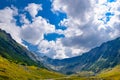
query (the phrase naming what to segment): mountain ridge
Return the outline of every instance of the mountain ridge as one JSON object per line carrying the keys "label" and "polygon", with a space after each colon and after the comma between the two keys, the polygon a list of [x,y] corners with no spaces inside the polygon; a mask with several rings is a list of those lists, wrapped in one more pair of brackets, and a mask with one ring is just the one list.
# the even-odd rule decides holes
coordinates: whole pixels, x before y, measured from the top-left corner
{"label": "mountain ridge", "polygon": [[100,46],[92,49],[90,51],[83,54],[79,56],[65,59],[60,60],[58,59],[53,59],[55,60],[46,57],[46,61],[43,61],[47,64],[49,65],[46,65],[50,67],[54,70],[58,71],[62,73],[69,74],[75,73],[81,71],[92,71],[96,73],[97,73],[104,69],[116,66],[116,65],[120,64],[120,37],[119,37],[115,39],[104,43]]}
{"label": "mountain ridge", "polygon": [[20,63],[24,65],[36,65],[36,67],[39,63],[41,65],[38,65],[42,67],[43,66],[41,62],[38,63],[36,59],[34,54],[26,49],[26,48],[18,43],[13,39],[12,39],[11,35],[0,29],[0,55],[5,58],[16,63]]}

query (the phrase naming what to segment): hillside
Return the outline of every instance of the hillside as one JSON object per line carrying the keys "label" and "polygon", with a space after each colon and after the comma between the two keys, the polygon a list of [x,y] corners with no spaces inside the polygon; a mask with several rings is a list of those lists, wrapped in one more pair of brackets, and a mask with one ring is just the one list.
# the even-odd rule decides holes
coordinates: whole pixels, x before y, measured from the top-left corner
{"label": "hillside", "polygon": [[55,70],[56,70],[62,73],[69,74],[70,74],[83,71],[94,71],[92,72],[97,73],[103,70],[104,69],[111,68],[119,64],[120,64],[120,38],[117,38],[117,39],[110,41],[107,42],[102,44],[102,45],[93,49],[88,52],[83,54],[83,55],[71,58],[69,58],[61,60],[55,59],[55,60],[48,58],[45,57],[45,62],[47,65],[48,66]]}
{"label": "hillside", "polygon": [[99,74],[97,76],[98,78],[102,78],[108,80],[112,80],[110,79],[115,80],[120,80],[120,65],[117,65],[116,67],[105,70],[104,70]]}
{"label": "hillside", "polygon": [[[11,34],[9,34],[4,31],[0,29],[0,56],[1,56],[8,59],[8,60],[12,61],[16,63],[21,63],[23,65],[36,65],[37,67],[38,64],[34,57],[36,57],[32,54],[34,53],[32,53],[26,49],[26,48],[19,44],[14,40],[12,38],[10,35]],[[39,63],[40,65],[39,66],[43,67],[42,63],[40,61]]]}
{"label": "hillside", "polygon": [[34,66],[22,66],[24,65],[17,64],[13,62],[11,62],[4,58],[0,57],[0,80],[39,80],[48,79],[55,78],[66,77],[64,75],[56,73],[56,72],[49,71],[45,69],[36,67]]}
{"label": "hillside", "polygon": [[0,80],[40,80],[47,79],[65,77],[64,75],[51,71],[47,70],[40,61],[37,61],[36,56],[32,53],[26,49],[26,48],[19,44],[14,40],[12,38],[9,34],[2,30],[0,30]]}

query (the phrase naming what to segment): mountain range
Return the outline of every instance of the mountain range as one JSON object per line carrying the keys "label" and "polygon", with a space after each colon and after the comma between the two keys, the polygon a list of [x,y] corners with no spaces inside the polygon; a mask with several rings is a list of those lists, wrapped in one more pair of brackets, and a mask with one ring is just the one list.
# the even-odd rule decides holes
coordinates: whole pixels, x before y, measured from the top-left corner
{"label": "mountain range", "polygon": [[50,67],[51,67],[51,69],[58,71],[62,73],[69,74],[76,73],[82,71],[94,71],[92,72],[97,73],[104,69],[111,68],[119,64],[120,64],[120,38],[116,38],[116,39],[104,43],[100,46],[92,49],[88,52],[82,54],[82,55],[75,57],[59,60],[60,59],[51,59],[47,57],[43,57],[44,59],[44,64],[45,62],[47,66]]}
{"label": "mountain range", "polygon": [[[37,53],[36,54],[30,51],[26,48],[18,43],[14,40],[12,38],[9,34],[2,30],[0,30],[0,80],[23,80],[35,80],[44,79],[63,80],[87,80],[86,75],[84,79],[82,77],[81,79],[81,74],[92,76],[94,76],[95,77],[90,77],[91,80],[95,80],[97,78],[103,79],[104,77],[108,77],[104,79],[109,80],[110,77],[114,75],[114,77],[115,79],[117,74],[118,75],[117,78],[116,80],[120,79],[118,76],[120,75],[119,71],[120,71],[119,67],[120,63],[120,38],[117,38],[115,39],[104,43],[100,46],[92,49],[88,52],[82,54],[82,55],[70,58],[62,59],[63,60],[57,59],[53,59],[49,58],[46,56],[42,56]],[[71,76],[62,75],[64,74],[69,74],[67,75],[74,74],[76,74]],[[15,75],[16,73],[16,76],[11,73],[11,70]],[[19,71],[20,73],[19,75],[16,71]],[[104,76],[105,73],[108,76]],[[116,72],[116,74],[112,74],[115,72]],[[63,73],[62,74],[58,74],[61,73]],[[27,76],[24,76],[25,74]],[[58,72],[60,73],[55,73]],[[23,73],[24,75],[22,75]],[[113,80],[115,80],[114,78]],[[10,75],[7,75],[8,74]]]}

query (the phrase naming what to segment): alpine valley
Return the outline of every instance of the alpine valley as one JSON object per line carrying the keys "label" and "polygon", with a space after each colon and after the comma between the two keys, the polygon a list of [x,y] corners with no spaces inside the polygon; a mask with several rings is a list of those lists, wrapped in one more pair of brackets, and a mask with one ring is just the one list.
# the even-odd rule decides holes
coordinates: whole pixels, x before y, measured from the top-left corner
{"label": "alpine valley", "polygon": [[16,41],[12,39],[11,35],[2,30],[0,30],[0,80],[120,80],[120,38],[116,38],[115,40],[109,41],[105,43],[104,43],[100,46],[92,49],[88,52],[82,54],[82,55],[70,58],[60,60],[58,59],[53,59],[49,58],[46,56],[37,55],[16,42]]}

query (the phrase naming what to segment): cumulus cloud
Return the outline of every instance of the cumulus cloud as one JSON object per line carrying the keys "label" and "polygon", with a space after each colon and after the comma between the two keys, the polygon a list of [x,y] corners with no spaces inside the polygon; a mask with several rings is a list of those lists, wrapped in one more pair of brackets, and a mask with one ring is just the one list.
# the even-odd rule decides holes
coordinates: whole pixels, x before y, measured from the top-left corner
{"label": "cumulus cloud", "polygon": [[28,11],[33,18],[36,16],[39,10],[42,10],[42,5],[40,4],[30,3],[32,4],[28,4],[28,6],[24,9]]}
{"label": "cumulus cloud", "polygon": [[37,16],[36,18],[37,13],[38,15],[39,10],[42,10],[42,8],[41,4],[30,3],[26,8],[25,6],[25,10],[26,10],[31,14],[32,18],[32,22],[31,23],[23,13],[21,16],[21,22],[25,25],[22,25],[20,33],[21,40],[22,39],[28,42],[29,43],[33,44],[34,45],[38,45],[44,38],[44,34],[52,33],[55,32],[55,26],[49,23],[47,19],[46,19],[41,16]]}
{"label": "cumulus cloud", "polygon": [[[65,46],[69,46],[81,49],[85,48],[86,49],[90,49],[101,44],[101,43],[107,39],[109,39],[110,36],[107,34],[105,33],[108,33],[104,30],[103,29],[99,30],[98,30],[96,26],[99,26],[97,25],[96,25],[90,21],[91,22],[89,22],[83,26],[77,29],[78,30],[80,30],[81,31],[81,34],[77,35],[74,34],[69,37],[66,37],[62,39],[62,42]],[[80,33],[80,32],[77,33],[76,31],[77,34]]]}
{"label": "cumulus cloud", "polygon": [[30,24],[30,22],[26,17],[24,14],[21,14],[20,16],[21,20],[20,18],[20,23],[25,24]]}
{"label": "cumulus cloud", "polygon": [[62,44],[62,40],[61,39],[63,38],[60,38],[55,41],[51,41],[43,40],[39,43],[39,47],[38,48],[40,53],[43,53],[49,57],[56,59],[60,59],[67,58],[75,56],[80,55],[80,53],[82,53],[87,50],[83,48],[83,49],[76,48],[69,46],[65,46]]}
{"label": "cumulus cloud", "polygon": [[[120,4],[119,0],[118,0],[115,2],[107,2],[107,0],[96,0],[98,1],[90,0],[83,0],[85,1],[79,0],[74,0],[74,2],[70,0],[65,1],[61,0],[52,0],[53,4],[52,5],[52,11],[57,12],[62,12],[67,14],[67,18],[61,21],[60,24],[67,27],[67,29],[63,32],[65,36],[61,41],[63,45],[63,46],[73,48],[72,50],[79,49],[79,51],[75,51],[79,53],[79,54],[81,53],[80,50],[84,50],[82,52],[90,50],[90,49],[100,45],[102,43],[115,38],[118,37],[119,37],[120,32],[118,28],[120,25],[119,18],[118,20],[119,12],[119,4]],[[106,16],[107,12],[108,12],[115,15],[109,16]],[[109,17],[109,21],[108,19]],[[74,57],[74,54],[73,55]]]}
{"label": "cumulus cloud", "polygon": [[40,41],[44,39],[44,34],[52,33],[55,32],[55,26],[50,24],[51,23],[48,23],[46,19],[45,19],[40,16],[39,16],[35,18],[34,18],[32,23],[28,24],[24,24],[22,27],[21,32],[21,37],[23,40],[27,40],[26,41],[35,45],[39,44]]}
{"label": "cumulus cloud", "polygon": [[92,6],[90,0],[74,0],[74,2],[71,0],[64,1],[62,0],[53,0],[53,5],[52,3],[53,11],[58,11],[62,12],[67,13],[68,17],[73,17],[71,18],[78,19],[79,17],[79,20],[84,21],[86,21],[86,16],[87,16],[89,15],[85,13],[88,12],[90,12]]}
{"label": "cumulus cloud", "polygon": [[[63,46],[61,42],[61,39],[57,39],[56,41],[49,41],[45,40],[41,41],[42,42],[38,45],[40,46],[38,47],[40,52],[43,53],[49,57],[54,58],[63,59],[61,58],[66,58],[70,57],[65,54],[67,53],[68,54],[68,52],[66,52],[66,49],[65,51],[66,47]],[[70,54],[71,53],[69,53],[69,54]]]}
{"label": "cumulus cloud", "polygon": [[11,35],[17,42],[22,44],[22,40],[20,38],[20,34],[19,36],[20,32],[20,28],[17,26],[16,25],[16,20],[14,19],[14,15],[15,17],[18,13],[17,9],[14,7],[8,8],[10,7],[7,7],[2,10],[0,10],[0,28],[4,30],[7,30],[5,31],[11,34]]}

